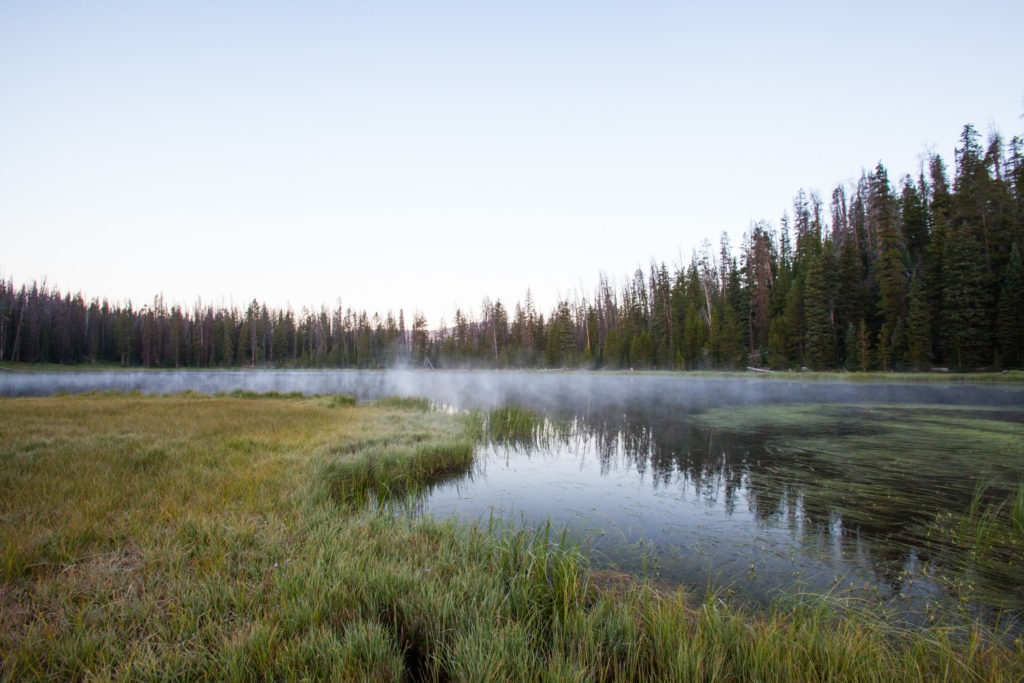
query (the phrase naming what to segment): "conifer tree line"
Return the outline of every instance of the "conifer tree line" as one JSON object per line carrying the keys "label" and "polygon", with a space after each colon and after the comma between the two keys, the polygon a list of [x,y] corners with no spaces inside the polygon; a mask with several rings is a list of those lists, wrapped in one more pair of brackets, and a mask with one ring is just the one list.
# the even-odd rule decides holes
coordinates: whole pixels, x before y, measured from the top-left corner
{"label": "conifer tree line", "polygon": [[19,287],[0,279],[0,362],[103,363],[150,367],[388,367],[406,365],[439,367],[548,367],[702,369],[744,367],[884,370],[923,369],[936,366],[965,370],[1024,367],[1024,142],[1016,135],[1008,144],[995,132],[984,143],[974,126],[966,125],[960,135],[952,176],[941,156],[932,154],[918,176],[893,180],[881,163],[854,182],[837,185],[828,197],[800,189],[777,228],[764,221],[752,225],[735,253],[725,232],[716,248],[707,240],[686,266],[653,262],[616,285],[602,273],[592,292],[573,292],[545,314],[537,310],[530,292],[510,309],[499,300],[484,299],[478,315],[456,309],[453,322],[432,330],[418,311],[407,326],[404,312],[380,314],[339,308],[281,310],[253,301],[244,309],[196,303],[191,309],[165,304],[161,296],[140,307],[62,293],[37,283]]}

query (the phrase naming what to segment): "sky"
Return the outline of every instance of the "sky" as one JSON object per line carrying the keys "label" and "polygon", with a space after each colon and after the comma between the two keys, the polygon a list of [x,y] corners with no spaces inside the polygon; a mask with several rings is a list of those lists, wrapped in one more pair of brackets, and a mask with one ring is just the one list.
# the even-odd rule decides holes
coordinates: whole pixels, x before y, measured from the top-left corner
{"label": "sky", "polygon": [[512,306],[530,289],[542,313],[575,289],[592,292],[600,271],[617,281],[654,259],[674,267],[727,230],[735,249],[753,220],[778,221],[800,187],[829,192],[882,160],[892,179],[918,172],[926,153],[940,153],[952,170],[954,145],[965,123],[1010,137],[1024,133],[1024,2],[774,3],[588,2],[121,2],[0,0],[0,276],[118,301],[225,304],[243,307],[254,298],[275,306],[350,306],[357,309],[423,311],[433,327],[460,308],[477,312],[485,295]]}

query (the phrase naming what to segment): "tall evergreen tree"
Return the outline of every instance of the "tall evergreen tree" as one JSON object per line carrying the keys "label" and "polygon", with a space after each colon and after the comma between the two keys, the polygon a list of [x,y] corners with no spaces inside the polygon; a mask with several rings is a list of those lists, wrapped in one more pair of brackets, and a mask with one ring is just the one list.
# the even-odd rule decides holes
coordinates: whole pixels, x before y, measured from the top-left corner
{"label": "tall evergreen tree", "polygon": [[810,260],[806,275],[807,279],[804,293],[806,326],[807,331],[805,356],[809,364],[816,369],[832,367],[835,359],[835,333],[832,315],[832,304],[826,274],[826,258],[823,252]]}
{"label": "tall evergreen tree", "polygon": [[991,306],[983,246],[966,230],[951,231],[946,240],[943,258],[944,304],[943,339],[947,357],[959,370],[976,368],[992,362],[991,333],[987,313]]}
{"label": "tall evergreen tree", "polygon": [[920,277],[916,274],[911,278],[908,297],[907,343],[907,359],[911,366],[918,370],[928,368],[931,360],[931,338],[928,302],[924,285]]}
{"label": "tall evergreen tree", "polygon": [[1008,265],[1004,274],[999,303],[997,326],[997,336],[1003,365],[1018,368],[1024,366],[1024,265],[1018,245],[1015,243],[1012,247]]}
{"label": "tall evergreen tree", "polygon": [[924,250],[928,242],[927,210],[925,198],[922,191],[924,183],[922,177],[920,185],[915,185],[908,175],[903,179],[903,184],[900,200],[900,214],[902,221],[902,232],[909,258],[910,265],[915,266],[922,260]]}
{"label": "tall evergreen tree", "polygon": [[907,283],[907,270],[904,253],[905,249],[895,216],[895,200],[891,195],[885,170],[880,163],[871,179],[874,229],[876,235],[877,253],[873,274],[878,291],[879,311],[882,328],[886,330],[885,348],[896,350],[897,342],[894,335],[896,330],[901,329],[904,314]]}

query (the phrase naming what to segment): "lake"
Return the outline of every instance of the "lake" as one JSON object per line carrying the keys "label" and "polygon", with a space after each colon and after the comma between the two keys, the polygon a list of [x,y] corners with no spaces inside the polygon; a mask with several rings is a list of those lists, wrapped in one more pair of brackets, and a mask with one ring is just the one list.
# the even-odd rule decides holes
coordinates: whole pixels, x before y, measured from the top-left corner
{"label": "lake", "polygon": [[[995,384],[801,381],[799,375],[745,377],[660,373],[426,371],[122,371],[116,372],[0,373],[0,395],[117,390],[148,393],[258,391],[353,394],[362,401],[389,395],[425,396],[452,410],[485,408],[493,425],[468,474],[432,485],[410,505],[413,512],[485,522],[492,517],[569,529],[596,567],[642,575],[657,583],[726,592],[755,604],[800,593],[828,594],[880,604],[915,622],[978,617],[1012,627],[1024,609],[1024,386]],[[515,429],[500,427],[511,416]]]}

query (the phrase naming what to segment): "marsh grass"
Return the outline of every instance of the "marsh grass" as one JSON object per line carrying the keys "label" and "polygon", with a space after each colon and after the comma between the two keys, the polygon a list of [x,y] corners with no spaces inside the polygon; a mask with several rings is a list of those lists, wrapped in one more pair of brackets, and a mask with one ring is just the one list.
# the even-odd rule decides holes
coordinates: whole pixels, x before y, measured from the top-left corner
{"label": "marsh grass", "polygon": [[300,391],[284,392],[271,391],[265,392],[257,392],[249,390],[236,389],[230,392],[219,392],[213,395],[219,397],[226,397],[240,399],[300,399],[305,398],[304,394]]}
{"label": "marsh grass", "polygon": [[628,580],[607,591],[593,578],[578,547],[546,526],[534,530],[499,521],[479,530],[391,513],[386,508],[358,504],[359,495],[343,493],[416,486],[446,467],[459,467],[479,432],[481,418],[428,412],[419,401],[328,407],[321,399],[103,396],[0,400],[0,675],[6,680],[551,680],[921,680],[1021,680],[1023,654],[975,629],[956,639],[939,630],[903,631],[890,628],[871,615],[822,600],[777,605],[757,616],[713,596],[700,601]]}
{"label": "marsh grass", "polygon": [[376,403],[381,407],[402,409],[407,410],[424,412],[430,410],[431,406],[430,400],[422,397],[391,396],[380,399]]}
{"label": "marsh grass", "polygon": [[529,449],[546,447],[558,441],[568,438],[570,432],[566,423],[548,417],[540,413],[517,406],[507,406],[491,410],[482,415],[482,435],[486,441],[499,446]]}
{"label": "marsh grass", "polygon": [[1022,512],[1021,507],[1024,502],[1024,481],[1006,496],[992,495],[985,483],[977,485],[968,507],[962,512],[939,514],[933,523],[928,526],[928,536],[936,541],[933,545],[938,556],[938,562],[957,572],[959,578],[953,586],[965,601],[981,593],[987,602],[1020,613],[1024,610],[1024,527],[1021,523]]}

